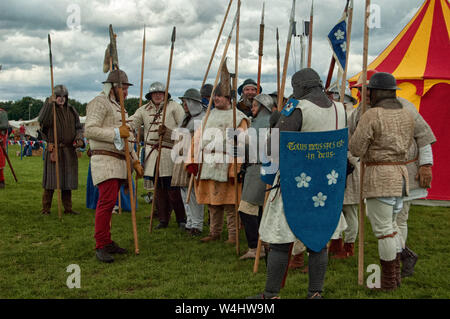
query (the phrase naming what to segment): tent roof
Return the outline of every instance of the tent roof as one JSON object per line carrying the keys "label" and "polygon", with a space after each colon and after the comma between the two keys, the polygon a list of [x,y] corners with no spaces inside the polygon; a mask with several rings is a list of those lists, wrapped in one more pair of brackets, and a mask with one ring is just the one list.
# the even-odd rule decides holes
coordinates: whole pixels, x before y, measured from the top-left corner
{"label": "tent roof", "polygon": [[[408,79],[450,79],[450,60],[448,56],[450,49],[449,33],[450,33],[450,6],[447,0],[425,0],[423,4],[413,18],[381,54],[368,66],[368,70],[375,69],[381,72],[387,72],[392,73],[397,80]],[[350,83],[356,82],[359,77],[360,73],[349,79]]]}

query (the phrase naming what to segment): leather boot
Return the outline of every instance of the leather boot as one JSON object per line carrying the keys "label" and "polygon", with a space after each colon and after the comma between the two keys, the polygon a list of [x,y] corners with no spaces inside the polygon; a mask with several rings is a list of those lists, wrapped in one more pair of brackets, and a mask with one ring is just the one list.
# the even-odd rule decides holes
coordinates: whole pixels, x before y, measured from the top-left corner
{"label": "leather boot", "polygon": [[199,240],[202,242],[205,243],[212,241],[215,241],[220,239],[220,235],[216,235],[210,234],[209,235]]}
{"label": "leather boot", "polygon": [[80,213],[72,210],[72,209],[71,190],[62,190],[62,196],[61,194],[64,210],[64,214],[80,215],[78,214]]}
{"label": "leather boot", "polygon": [[396,274],[396,260],[389,261],[385,261],[380,259],[381,269],[382,267],[381,282],[381,287],[380,289],[384,291],[388,291],[395,290],[397,287]]}
{"label": "leather boot", "polygon": [[354,243],[344,243],[344,249],[347,253],[348,258],[349,257],[354,256]]}
{"label": "leather boot", "polygon": [[42,209],[41,213],[45,215],[49,215],[51,210],[52,201],[54,190],[48,189],[44,189],[42,200]]}
{"label": "leather boot", "polygon": [[338,238],[340,239],[332,239],[330,242],[330,244],[328,250],[328,255],[331,256],[332,256],[342,251],[343,249],[343,243],[342,238]]}
{"label": "leather boot", "polygon": [[413,275],[414,273],[414,267],[418,259],[418,257],[409,247],[405,247],[405,248],[401,253],[401,260],[402,266],[401,273],[401,277],[408,277]]}
{"label": "leather boot", "polygon": [[397,287],[400,287],[401,285],[401,253],[397,253],[397,256],[395,260],[395,264],[396,278]]}

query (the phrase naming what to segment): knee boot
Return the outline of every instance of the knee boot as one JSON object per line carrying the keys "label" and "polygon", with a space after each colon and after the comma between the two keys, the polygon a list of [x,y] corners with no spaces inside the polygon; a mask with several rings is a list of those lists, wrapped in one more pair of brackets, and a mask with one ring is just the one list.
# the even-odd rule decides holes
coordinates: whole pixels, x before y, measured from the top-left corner
{"label": "knee boot", "polygon": [[75,211],[72,210],[72,209],[71,190],[62,190],[62,201],[64,208],[64,214],[69,214],[78,215],[79,213]]}
{"label": "knee boot", "polygon": [[395,259],[391,261],[385,261],[380,259],[380,263],[382,268],[381,281],[381,290],[387,291],[394,290],[397,288],[396,274],[396,259]]}
{"label": "knee boot", "polygon": [[42,200],[42,214],[47,215],[49,215],[51,210],[52,200],[54,190],[48,189],[44,189]]}

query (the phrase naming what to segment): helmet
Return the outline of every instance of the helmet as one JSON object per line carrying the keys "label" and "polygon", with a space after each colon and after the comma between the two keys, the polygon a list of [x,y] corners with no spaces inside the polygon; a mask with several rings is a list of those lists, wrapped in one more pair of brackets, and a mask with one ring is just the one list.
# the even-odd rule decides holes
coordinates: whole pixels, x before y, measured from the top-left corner
{"label": "helmet", "polygon": [[202,97],[210,97],[212,93],[213,85],[209,84],[206,84],[201,88],[200,93]]}
{"label": "helmet", "polygon": [[372,89],[389,90],[396,90],[398,89],[395,77],[391,74],[386,72],[379,72],[375,74],[371,77],[371,78],[368,85],[368,88]]}
{"label": "helmet", "polygon": [[[165,85],[160,82],[153,82],[150,86],[149,91],[145,96],[145,97],[147,100],[151,100],[151,94],[157,92],[161,92],[165,93]],[[169,92],[168,94],[168,98],[169,100],[171,96]]]}
{"label": "helmet", "polygon": [[59,84],[61,85],[56,85],[54,88],[54,95],[57,96],[64,96],[68,97],[68,92],[67,88],[63,85]]}
{"label": "helmet", "polygon": [[[367,84],[369,84],[369,81],[374,74],[379,73],[379,71],[375,70],[368,70],[367,73]],[[362,80],[363,74],[361,73],[356,84],[350,87],[351,88],[358,88],[362,87]]]}
{"label": "helmet", "polygon": [[[238,90],[238,94],[241,95],[242,95],[242,92],[245,86],[249,85],[255,87],[255,88],[257,87],[257,83],[252,79],[248,78],[250,79],[246,79],[239,87]],[[262,88],[260,85],[260,92],[258,93],[262,93]]]}
{"label": "helmet", "polygon": [[272,106],[274,106],[273,100],[271,96],[267,94],[259,94],[253,99],[256,100],[258,102],[271,112],[272,110]]}
{"label": "helmet", "polygon": [[118,84],[120,79],[120,83],[125,84],[130,86],[134,85],[130,83],[129,84],[127,75],[124,71],[120,70],[114,70],[110,72],[107,79],[103,82],[101,83],[114,83]]}
{"label": "helmet", "polygon": [[181,99],[189,99],[202,103],[202,98],[199,91],[196,89],[192,88],[187,90],[186,91],[182,97],[178,97]]}

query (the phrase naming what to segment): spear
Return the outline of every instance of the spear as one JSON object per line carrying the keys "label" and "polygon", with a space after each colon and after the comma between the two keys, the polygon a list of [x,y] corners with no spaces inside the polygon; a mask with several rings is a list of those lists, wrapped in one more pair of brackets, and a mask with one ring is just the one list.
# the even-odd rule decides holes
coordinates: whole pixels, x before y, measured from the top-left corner
{"label": "spear", "polygon": [[279,40],[279,36],[278,27],[276,30],[277,52],[277,97],[281,96],[280,95],[280,57]]}
{"label": "spear", "polygon": [[[237,16],[237,12],[236,12],[229,35],[227,39],[219,66],[215,81],[213,87],[212,92],[214,92],[219,80],[221,70],[224,63],[225,62],[228,49],[232,37],[232,33],[236,24]],[[207,122],[207,120],[209,116],[212,104],[213,97],[212,93],[209,101],[207,110],[202,122],[201,130],[202,134]],[[192,189],[194,181],[194,175],[192,174],[190,178],[186,203],[189,203],[190,199],[190,196]],[[200,163],[198,172],[198,176],[200,176],[201,171],[202,167],[202,163]]]}
{"label": "spear", "polygon": [[353,7],[353,0],[351,0],[350,3],[347,13],[348,19],[347,24],[346,55],[346,61],[342,77],[342,84],[340,90],[340,103],[344,103],[345,92],[346,84],[346,79],[349,61],[350,43],[352,27]]}
{"label": "spear", "polygon": [[217,39],[214,46],[206,72],[203,80],[202,83],[201,87],[203,87],[206,81],[211,65],[213,59],[221,36],[229,11],[232,4],[233,0],[230,0],[229,4],[226,11]]}
{"label": "spear", "polygon": [[[361,158],[360,165],[361,165],[360,174],[360,192],[359,215],[359,223],[358,246],[359,244],[358,253],[358,284],[363,286],[364,272],[364,216],[366,209],[362,194],[363,190],[363,184],[365,169],[365,164]],[[367,80],[368,49],[369,37],[369,28],[370,6],[370,0],[366,0],[365,6],[364,33],[363,56],[362,86],[361,115],[366,111]]]}
{"label": "spear", "polygon": [[261,71],[262,63],[263,50],[264,38],[264,29],[265,25],[264,24],[264,20],[265,2],[263,2],[263,5],[261,19],[259,35],[259,48],[258,53],[259,57],[258,61],[258,65],[257,86],[257,94],[260,94]]}
{"label": "spear", "polygon": [[290,25],[287,38],[287,42],[286,46],[284,62],[283,71],[283,75],[281,81],[281,86],[280,91],[278,95],[278,109],[281,113],[283,106],[283,99],[284,95],[285,87],[287,72],[291,42],[292,36],[295,31],[295,20],[294,22],[295,14],[295,0],[292,1],[292,6],[290,18]]}
{"label": "spear", "polygon": [[[141,72],[140,93],[139,103],[139,107],[141,107],[142,106],[143,88],[144,68],[145,56],[145,47],[146,43],[145,30],[145,24],[144,27],[143,42],[142,49],[142,53]],[[140,128],[139,126],[137,133],[137,152],[138,158],[140,155],[141,148],[140,145]],[[136,191],[135,189],[136,194],[135,199],[135,203],[137,202],[138,186],[138,180],[136,175],[135,181],[135,185]]]}
{"label": "spear", "polygon": [[[238,61],[239,39],[239,32],[240,12],[241,0],[238,0],[237,17],[236,27],[235,60],[235,72],[233,80],[233,90],[234,88],[232,99],[233,97],[233,128],[236,133],[237,127],[236,113],[237,103],[237,97],[236,93],[238,76]],[[234,176],[235,198],[235,209],[236,243],[236,252],[238,256],[240,254],[239,237],[239,205],[238,200],[239,196],[238,183],[237,161],[237,157],[234,157]],[[262,18],[262,23],[260,26],[260,62],[261,64],[262,51],[261,32],[261,25],[262,27],[262,34],[264,30],[264,26],[263,17]],[[260,69],[261,65],[259,63],[258,80],[258,87],[257,91],[259,94],[260,73]],[[235,146],[237,146],[237,138],[235,134],[234,138]],[[263,6],[263,15],[264,13],[264,4]]]}
{"label": "spear", "polygon": [[[62,201],[61,196],[60,177],[59,166],[58,139],[57,135],[56,116],[56,106],[54,102],[52,103],[53,115],[53,127],[54,137],[55,155],[56,163],[55,161],[56,169],[56,183],[57,187],[58,209],[58,214],[60,221],[62,217],[61,212]],[[52,58],[51,43],[51,39],[50,34],[48,34],[49,56],[50,64],[51,84],[52,98],[55,99],[54,92],[54,86],[53,69]]]}
{"label": "spear", "polygon": [[[173,56],[175,39],[176,39],[176,28],[174,25],[171,40],[171,46],[168,72],[166,84],[164,100],[162,120],[162,126],[165,122],[166,112],[168,101],[168,92],[170,81],[170,77],[171,73]],[[158,186],[159,170],[161,155],[163,135],[160,135],[159,138],[158,148],[158,152],[156,164],[156,169],[154,181],[154,190],[153,202],[151,207],[150,220],[149,231],[152,232],[152,225],[154,209],[156,201],[157,187]]]}
{"label": "spear", "polygon": [[308,34],[309,38],[308,51],[308,58],[307,67],[309,68],[311,67],[312,49],[313,30],[313,6],[314,0],[312,0],[311,6],[310,17],[309,30]]}
{"label": "spear", "polygon": [[[124,138],[125,150],[125,154],[127,170],[127,178],[130,197],[131,211],[133,232],[135,248],[135,255],[139,254],[138,239],[136,220],[136,208],[134,198],[134,194],[132,182],[131,160],[129,147],[128,138]],[[125,113],[124,98],[122,82],[120,76],[120,71],[118,63],[118,58],[116,42],[115,36],[111,23],[109,27],[110,39],[110,53],[112,53],[110,59],[112,68],[118,71],[118,86],[119,100],[121,111],[121,121],[123,126],[128,125],[125,117]]]}

